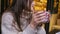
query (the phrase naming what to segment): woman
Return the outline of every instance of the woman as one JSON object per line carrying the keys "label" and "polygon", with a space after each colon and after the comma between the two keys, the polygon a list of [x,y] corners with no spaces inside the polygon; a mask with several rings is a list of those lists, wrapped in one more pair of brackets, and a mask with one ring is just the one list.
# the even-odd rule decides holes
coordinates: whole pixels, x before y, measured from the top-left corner
{"label": "woman", "polygon": [[[30,9],[31,6],[31,2],[32,2],[31,0],[16,0],[16,2],[15,5],[5,11],[2,16],[2,24],[1,24],[2,34],[46,34],[46,32],[45,31],[44,28],[42,27],[39,24],[45,23],[43,23],[48,21],[45,21],[44,19],[48,19],[48,18],[46,18],[46,16],[49,16],[45,14],[49,14],[47,12],[44,12],[42,11],[42,12],[36,12],[36,11],[34,11],[34,10]],[[32,18],[29,15],[28,16],[25,16],[30,13],[30,15],[32,14]],[[30,12],[30,11],[32,11]],[[24,14],[24,13],[26,13]],[[30,1],[31,1],[31,2]],[[28,11],[29,11],[29,12]],[[28,13],[27,12],[28,12]],[[31,12],[32,12],[32,13]]]}

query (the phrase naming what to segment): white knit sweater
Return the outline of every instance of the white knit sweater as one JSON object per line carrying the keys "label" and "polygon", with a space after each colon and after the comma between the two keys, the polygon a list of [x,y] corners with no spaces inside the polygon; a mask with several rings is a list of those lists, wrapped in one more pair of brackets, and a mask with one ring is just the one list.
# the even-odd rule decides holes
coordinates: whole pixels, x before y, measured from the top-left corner
{"label": "white knit sweater", "polygon": [[[13,15],[9,12],[5,13],[2,15],[2,25],[1,23],[2,34],[46,34],[46,33],[43,27],[39,27],[39,28],[35,30],[33,29],[28,25],[29,26],[24,26],[22,27],[23,31],[24,32],[20,32],[18,31],[19,29],[17,24],[15,20],[14,22],[14,18]],[[27,25],[26,23],[25,25]]]}

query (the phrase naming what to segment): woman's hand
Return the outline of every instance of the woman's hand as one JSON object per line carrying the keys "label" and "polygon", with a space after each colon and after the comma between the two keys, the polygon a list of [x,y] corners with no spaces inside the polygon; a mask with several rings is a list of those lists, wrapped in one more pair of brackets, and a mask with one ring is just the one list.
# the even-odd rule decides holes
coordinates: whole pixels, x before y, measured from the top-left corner
{"label": "woman's hand", "polygon": [[36,4],[33,2],[32,1],[31,8],[32,13],[33,11],[32,19],[30,24],[32,28],[36,28],[39,24],[43,24],[44,23],[49,22],[50,18],[49,20],[50,16],[49,12],[45,11],[38,11],[34,10],[33,6]]}
{"label": "woman's hand", "polygon": [[37,25],[45,23],[49,21],[49,13],[45,11],[38,11],[36,12],[37,11],[33,12],[31,24],[30,23],[31,27],[36,28],[37,26]]}

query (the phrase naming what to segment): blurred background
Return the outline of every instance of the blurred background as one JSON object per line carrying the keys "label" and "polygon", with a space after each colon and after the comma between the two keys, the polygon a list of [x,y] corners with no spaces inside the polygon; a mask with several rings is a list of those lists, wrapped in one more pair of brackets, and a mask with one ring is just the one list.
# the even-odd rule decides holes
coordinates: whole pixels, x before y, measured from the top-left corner
{"label": "blurred background", "polygon": [[[44,1],[42,2],[47,1],[47,5],[46,3],[47,7],[46,5],[46,10],[50,12],[51,14],[50,22],[43,25],[45,26],[43,26],[45,29],[47,34],[54,34],[58,32],[60,32],[60,0],[42,0]],[[1,16],[4,11],[8,8],[14,5],[14,4],[16,0],[0,0],[0,26],[1,24]],[[1,26],[0,28],[0,34],[1,32]]]}
{"label": "blurred background", "polygon": [[[1,24],[1,0],[0,1],[0,26]],[[0,27],[0,34],[1,32],[1,25]]]}

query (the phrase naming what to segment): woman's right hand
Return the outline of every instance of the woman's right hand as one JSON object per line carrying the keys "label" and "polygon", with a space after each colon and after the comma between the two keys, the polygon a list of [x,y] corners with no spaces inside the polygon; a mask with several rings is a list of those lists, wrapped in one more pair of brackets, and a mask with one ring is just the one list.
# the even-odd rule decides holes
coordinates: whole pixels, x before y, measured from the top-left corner
{"label": "woman's right hand", "polygon": [[45,11],[36,11],[38,12],[33,12],[31,23],[30,22],[31,27],[35,28],[40,24],[47,23],[45,22],[49,21],[49,15],[48,17],[49,14]]}

